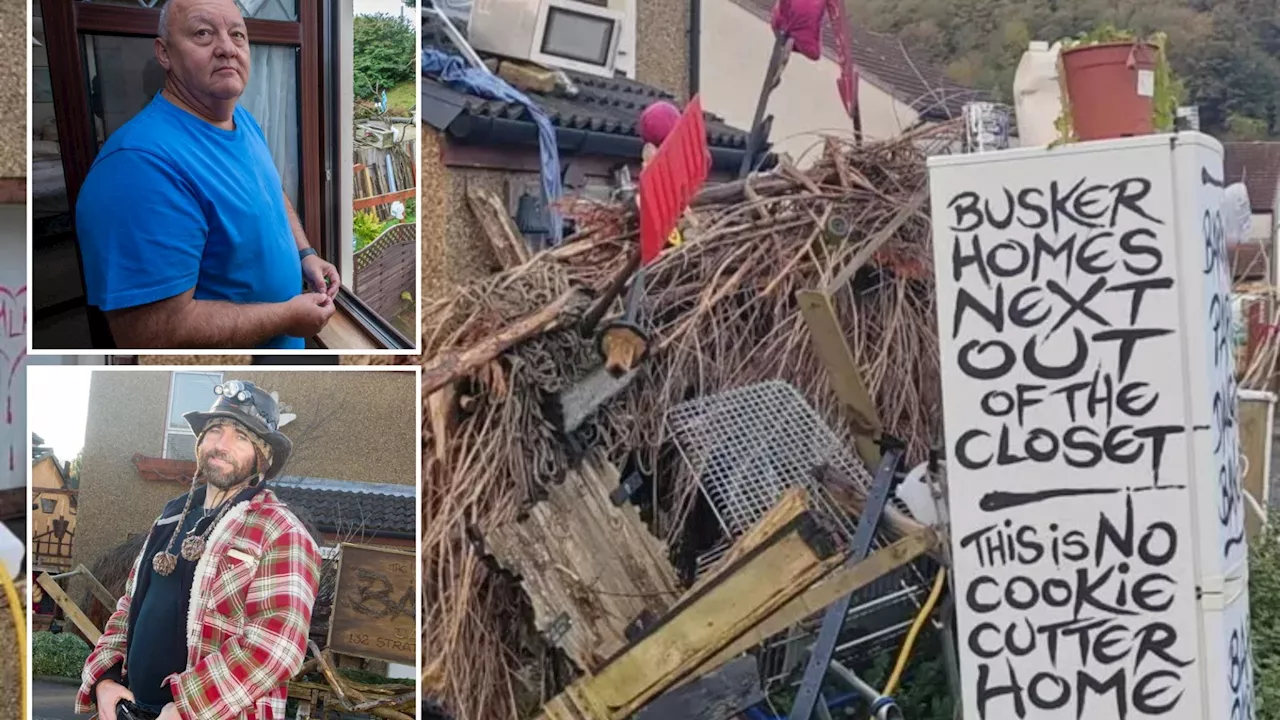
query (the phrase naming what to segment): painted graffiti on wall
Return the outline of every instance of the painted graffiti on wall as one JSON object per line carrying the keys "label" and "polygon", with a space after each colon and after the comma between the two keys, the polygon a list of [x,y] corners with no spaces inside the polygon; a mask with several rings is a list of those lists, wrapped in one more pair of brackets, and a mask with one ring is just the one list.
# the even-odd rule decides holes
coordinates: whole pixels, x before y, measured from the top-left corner
{"label": "painted graffiti on wall", "polygon": [[1168,182],[1136,174],[1094,174],[1085,163],[1063,161],[1049,178],[1044,163],[1021,171],[1015,163],[995,164],[977,175],[934,176],[933,189],[949,481],[952,521],[966,717],[978,720],[1197,717],[1199,701],[1190,498],[1185,461],[1188,433],[1182,417],[1177,275]]}
{"label": "painted graffiti on wall", "polygon": [[26,287],[8,287],[0,284],[0,403],[3,414],[0,438],[0,488],[16,487],[25,483],[27,461],[26,456],[24,368],[26,357],[27,314],[26,305]]}

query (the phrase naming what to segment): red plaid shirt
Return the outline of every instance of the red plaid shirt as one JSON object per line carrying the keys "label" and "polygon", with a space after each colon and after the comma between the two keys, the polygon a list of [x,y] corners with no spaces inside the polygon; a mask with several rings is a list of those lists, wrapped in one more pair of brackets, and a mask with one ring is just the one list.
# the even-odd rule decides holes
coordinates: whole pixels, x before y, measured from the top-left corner
{"label": "red plaid shirt", "polygon": [[[321,559],[314,540],[271,490],[267,489],[232,508],[209,536],[206,550],[196,565],[186,630],[188,652],[187,669],[168,678],[178,711],[184,720],[284,720],[288,681],[304,663],[312,610],[318,587]],[[92,688],[105,673],[118,664],[127,676],[127,623],[142,557],[140,553],[126,584],[126,591],[84,667],[75,712],[90,713],[93,708]]]}

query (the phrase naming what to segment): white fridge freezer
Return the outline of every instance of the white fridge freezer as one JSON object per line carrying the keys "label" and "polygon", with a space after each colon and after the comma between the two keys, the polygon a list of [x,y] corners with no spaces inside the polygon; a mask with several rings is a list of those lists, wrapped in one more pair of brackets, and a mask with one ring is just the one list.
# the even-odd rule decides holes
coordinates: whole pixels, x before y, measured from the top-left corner
{"label": "white fridge freezer", "polygon": [[1228,267],[1220,210],[1223,188],[1221,144],[1198,132],[929,159],[951,535],[966,720],[1024,717],[1044,720],[1199,719],[1231,717],[1210,706],[1219,696],[1202,632],[1209,603],[1246,577],[1246,552],[1236,427]]}

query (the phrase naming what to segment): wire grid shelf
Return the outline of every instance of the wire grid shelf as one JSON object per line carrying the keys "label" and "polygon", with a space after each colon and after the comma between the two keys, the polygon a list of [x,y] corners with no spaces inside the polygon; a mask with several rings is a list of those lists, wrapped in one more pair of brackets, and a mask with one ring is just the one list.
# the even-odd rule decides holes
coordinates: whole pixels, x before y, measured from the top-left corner
{"label": "wire grid shelf", "polygon": [[[869,491],[873,481],[869,472],[793,386],[781,381],[768,381],[689,401],[672,408],[668,416],[668,428],[683,459],[697,474],[700,489],[729,539],[697,558],[697,575],[710,571],[735,540],[759,521],[788,489],[804,485],[822,510],[827,511],[851,539],[857,523],[838,511],[812,472],[825,463]],[[905,632],[929,587],[925,578],[937,571],[932,560],[924,558],[883,576],[855,592],[836,656],[845,660],[869,656],[887,648]],[[791,656],[788,648],[806,647],[816,636],[821,613],[791,632],[766,641],[761,649],[761,675],[771,682],[785,682],[790,674],[784,658]],[[873,547],[884,547],[883,538],[878,532]],[[894,499],[895,508],[909,515],[904,505]]]}
{"label": "wire grid shelf", "polygon": [[696,399],[674,406],[667,416],[668,428],[683,459],[695,471],[701,490],[727,536],[737,540],[766,515],[788,489],[803,485],[821,508],[840,524],[842,530],[851,538],[855,528],[834,505],[813,476],[814,469],[826,463],[869,490],[873,478],[794,387],[782,381],[767,381]]}

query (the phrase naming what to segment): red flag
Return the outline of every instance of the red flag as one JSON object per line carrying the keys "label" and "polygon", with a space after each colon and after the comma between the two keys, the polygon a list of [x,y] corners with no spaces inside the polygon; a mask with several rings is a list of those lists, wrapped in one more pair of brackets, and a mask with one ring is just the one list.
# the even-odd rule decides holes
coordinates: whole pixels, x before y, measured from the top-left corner
{"label": "red flag", "polygon": [[678,220],[707,178],[710,170],[710,159],[702,110],[699,97],[695,96],[688,104],[679,122],[641,173],[639,183],[640,237],[641,266],[647,265],[660,254]]}
{"label": "red flag", "polygon": [[841,73],[837,81],[838,91],[846,111],[854,119],[858,104],[858,92],[859,75],[853,61],[849,36],[849,27],[843,0],[828,0],[827,8],[832,27]]}

